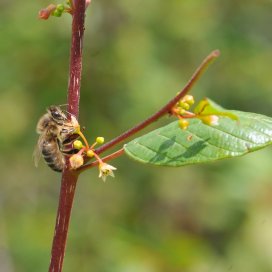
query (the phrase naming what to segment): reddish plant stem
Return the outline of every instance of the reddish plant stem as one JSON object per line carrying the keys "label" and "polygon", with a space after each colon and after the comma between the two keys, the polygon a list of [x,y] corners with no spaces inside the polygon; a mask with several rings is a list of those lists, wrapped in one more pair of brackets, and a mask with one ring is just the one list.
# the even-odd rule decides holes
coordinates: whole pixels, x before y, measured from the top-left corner
{"label": "reddish plant stem", "polygon": [[146,127],[150,124],[156,121],[161,117],[170,112],[172,107],[183,97],[191,90],[193,86],[198,80],[203,73],[213,61],[213,60],[217,58],[220,54],[219,50],[214,50],[206,57],[196,70],[190,79],[182,90],[172,99],[164,106],[158,111],[142,122],[113,139],[99,148],[95,150],[96,154],[100,154],[113,146],[123,141]]}
{"label": "reddish plant stem", "polygon": [[52,247],[51,256],[51,260],[49,270],[51,272],[58,272],[62,271],[63,262],[65,253],[66,242],[72,206],[76,187],[78,175],[71,175],[71,171],[68,170],[63,172],[60,191],[58,212],[57,215],[55,229],[54,237]]}
{"label": "reddish plant stem", "polygon": [[74,4],[73,16],[72,27],[72,37],[70,53],[70,69],[68,91],[68,95],[67,99],[68,105],[67,111],[73,115],[78,119],[79,111],[80,89],[81,78],[82,66],[82,59],[83,37],[84,33],[85,11],[85,0],[76,0]]}
{"label": "reddish plant stem", "polygon": [[[109,155],[102,158],[101,160],[104,162],[114,159],[120,156],[124,153],[124,148],[122,148],[113,153]],[[88,164],[84,165],[79,168],[78,168],[76,172],[80,173],[86,170],[98,165],[99,163],[99,161],[97,160],[95,161],[94,161]]]}
{"label": "reddish plant stem", "polygon": [[[61,272],[62,270],[65,251],[70,218],[76,187],[78,176],[78,174],[69,170],[69,163],[67,158],[65,167],[62,176],[59,200],[59,205],[56,220],[55,231],[52,246],[50,267],[49,268],[49,272]],[[82,49],[84,29],[85,13],[85,0],[76,0],[74,3],[72,26],[72,37],[70,55],[70,66],[68,92],[68,106],[67,111],[78,118],[79,110],[80,88],[82,65]]]}

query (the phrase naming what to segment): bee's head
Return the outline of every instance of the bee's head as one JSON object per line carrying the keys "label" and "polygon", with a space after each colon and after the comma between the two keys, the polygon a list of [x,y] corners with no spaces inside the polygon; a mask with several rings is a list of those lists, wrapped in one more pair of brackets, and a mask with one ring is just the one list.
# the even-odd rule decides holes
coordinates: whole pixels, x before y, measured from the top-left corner
{"label": "bee's head", "polygon": [[58,122],[67,120],[67,117],[63,111],[57,106],[50,106],[47,110],[48,112],[51,116],[54,121]]}

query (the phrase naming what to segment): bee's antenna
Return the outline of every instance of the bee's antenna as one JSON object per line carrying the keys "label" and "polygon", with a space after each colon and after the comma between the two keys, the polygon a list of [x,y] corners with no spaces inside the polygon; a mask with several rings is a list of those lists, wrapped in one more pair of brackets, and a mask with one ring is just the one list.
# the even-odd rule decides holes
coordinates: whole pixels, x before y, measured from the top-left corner
{"label": "bee's antenna", "polygon": [[70,115],[71,117],[72,115],[72,114],[66,110],[63,110],[63,112]]}
{"label": "bee's antenna", "polygon": [[61,108],[67,106],[68,106],[67,102],[66,104],[63,104],[57,105]]}

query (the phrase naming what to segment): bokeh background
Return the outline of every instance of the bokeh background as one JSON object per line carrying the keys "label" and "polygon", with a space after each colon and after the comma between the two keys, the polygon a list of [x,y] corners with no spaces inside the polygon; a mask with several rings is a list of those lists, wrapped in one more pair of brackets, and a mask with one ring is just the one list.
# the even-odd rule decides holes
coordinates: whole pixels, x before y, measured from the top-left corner
{"label": "bokeh background", "polygon": [[[270,147],[243,157],[209,164],[177,168],[161,168],[142,165],[123,157],[112,162],[118,169],[115,180],[109,178],[105,184],[99,180],[97,168],[81,175],[76,195],[69,235],[64,271],[99,272],[222,272],[230,271],[265,272],[272,271],[272,151]],[[84,61],[81,100],[80,123],[86,127],[86,134],[90,140],[99,135],[109,140],[152,113],[180,90],[202,59],[213,49],[220,49],[222,54],[193,89],[193,93],[198,100],[206,96],[227,108],[256,112],[272,116],[272,78],[271,74],[272,56],[272,0],[118,0],[114,1],[94,0],[87,12],[84,48]],[[38,169],[33,166],[32,154],[37,138],[34,127],[48,105],[66,103],[70,39],[70,27],[71,19],[68,15],[44,21],[37,20],[37,11],[50,3],[45,0],[8,1],[1,0],[0,5],[0,151],[0,272],[28,272],[47,271],[54,228],[60,183],[60,175],[51,171],[42,161]],[[162,122],[169,122],[166,117]]]}

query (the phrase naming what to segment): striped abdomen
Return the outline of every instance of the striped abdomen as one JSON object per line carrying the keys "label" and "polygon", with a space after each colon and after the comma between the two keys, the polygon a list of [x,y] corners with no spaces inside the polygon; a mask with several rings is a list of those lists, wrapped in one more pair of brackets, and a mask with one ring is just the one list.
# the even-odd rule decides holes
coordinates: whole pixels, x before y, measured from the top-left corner
{"label": "striped abdomen", "polygon": [[65,163],[65,159],[64,155],[74,154],[78,152],[78,150],[74,149],[73,150],[72,144],[75,139],[79,137],[78,135],[74,134],[67,137],[61,144],[60,140],[53,136],[53,135],[48,139],[43,142],[41,151],[44,159],[50,168],[55,171],[60,172],[64,169]]}
{"label": "striped abdomen", "polygon": [[56,138],[53,137],[49,140],[45,140],[42,145],[42,149],[41,151],[44,159],[48,165],[51,169],[58,172],[62,172],[63,169],[65,164],[65,160],[64,156],[61,152]]}

